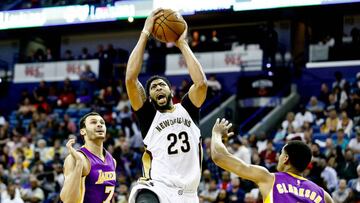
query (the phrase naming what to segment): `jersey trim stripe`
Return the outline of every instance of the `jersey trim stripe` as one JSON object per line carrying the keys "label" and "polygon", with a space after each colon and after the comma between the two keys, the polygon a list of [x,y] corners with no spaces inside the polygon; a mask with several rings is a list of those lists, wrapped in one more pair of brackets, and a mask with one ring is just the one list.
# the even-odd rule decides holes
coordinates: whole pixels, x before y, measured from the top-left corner
{"label": "jersey trim stripe", "polygon": [[199,155],[199,159],[200,173],[202,172],[202,166],[203,154],[201,142],[201,138],[200,141],[198,145]]}
{"label": "jersey trim stripe", "polygon": [[303,180],[307,180],[307,179],[303,177],[290,172],[287,172],[288,174],[298,179]]}
{"label": "jersey trim stripe", "polygon": [[144,153],[142,157],[143,167],[143,177],[148,178],[146,179],[151,179],[151,165],[153,157],[152,158],[152,154],[148,149],[147,151],[146,147]]}

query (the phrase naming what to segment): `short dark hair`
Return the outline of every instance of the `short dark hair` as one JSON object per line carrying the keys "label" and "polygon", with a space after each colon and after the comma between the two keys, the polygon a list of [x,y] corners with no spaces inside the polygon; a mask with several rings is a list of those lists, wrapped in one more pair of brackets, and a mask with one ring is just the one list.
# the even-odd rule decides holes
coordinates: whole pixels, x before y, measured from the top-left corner
{"label": "short dark hair", "polygon": [[146,95],[149,96],[150,96],[149,91],[150,93],[150,85],[152,81],[159,79],[163,80],[169,87],[170,88],[171,88],[171,84],[168,79],[162,76],[156,75],[152,76],[146,81],[145,91],[146,89]]}
{"label": "short dark hair", "polygon": [[290,163],[294,168],[300,172],[303,172],[307,167],[311,160],[312,156],[312,152],[311,150],[304,142],[295,140],[296,141],[290,141],[284,148],[285,152],[288,154]]}
{"label": "short dark hair", "polygon": [[82,129],[86,127],[85,122],[86,118],[90,116],[100,116],[100,114],[96,112],[91,112],[86,114],[80,119],[79,124],[79,129]]}

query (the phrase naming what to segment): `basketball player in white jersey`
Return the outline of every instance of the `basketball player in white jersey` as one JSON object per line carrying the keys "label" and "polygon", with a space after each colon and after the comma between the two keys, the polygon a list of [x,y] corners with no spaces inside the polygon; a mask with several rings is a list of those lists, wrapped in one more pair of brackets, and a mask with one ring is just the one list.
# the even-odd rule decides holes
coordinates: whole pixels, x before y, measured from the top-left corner
{"label": "basketball player in white jersey", "polygon": [[193,83],[188,92],[182,99],[181,103],[177,104],[173,104],[172,100],[173,94],[172,94],[169,81],[165,78],[160,76],[154,76],[148,79],[145,90],[137,78],[141,69],[145,47],[150,33],[152,30],[154,22],[163,12],[161,9],[157,9],[147,18],[144,27],[137,44],[131,54],[128,63],[126,71],[126,87],[132,107],[139,121],[145,147],[145,152],[143,156],[143,177],[139,182],[132,190],[129,199],[129,203],[151,203],[155,202],[166,203],[195,203],[199,202],[197,192],[201,174],[201,167],[202,155],[200,139],[199,120],[199,109],[205,100],[207,89],[207,80],[200,64],[192,52],[185,38],[187,29],[182,35],[176,43],[176,45],[181,51],[188,67],[189,73]]}

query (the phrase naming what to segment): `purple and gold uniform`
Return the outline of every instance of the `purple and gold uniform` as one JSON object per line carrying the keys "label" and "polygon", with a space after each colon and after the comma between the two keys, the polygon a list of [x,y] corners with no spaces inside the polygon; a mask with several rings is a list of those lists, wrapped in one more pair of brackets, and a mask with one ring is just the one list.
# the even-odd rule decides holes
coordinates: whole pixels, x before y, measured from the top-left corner
{"label": "purple and gold uniform", "polygon": [[264,203],[276,203],[280,202],[295,203],[325,203],[325,195],[323,189],[312,182],[300,176],[291,173],[281,172],[274,173],[275,177],[274,183],[272,189],[267,196]]}
{"label": "purple and gold uniform", "polygon": [[82,182],[80,192],[81,190],[82,197],[80,203],[110,203],[113,197],[116,183],[115,162],[112,157],[110,153],[104,150],[105,154],[105,161],[101,160],[100,158],[93,154],[87,149],[83,146],[79,151],[85,155],[89,161],[90,165],[90,171],[88,175],[82,178]]}

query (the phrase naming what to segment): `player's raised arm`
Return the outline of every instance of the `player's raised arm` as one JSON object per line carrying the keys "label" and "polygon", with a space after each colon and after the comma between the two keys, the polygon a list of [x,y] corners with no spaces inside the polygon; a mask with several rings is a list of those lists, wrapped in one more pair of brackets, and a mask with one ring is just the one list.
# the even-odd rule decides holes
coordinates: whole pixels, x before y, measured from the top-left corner
{"label": "player's raised arm", "polygon": [[240,177],[255,182],[261,188],[259,189],[266,188],[271,188],[274,178],[273,174],[271,174],[268,170],[263,167],[255,165],[247,164],[242,160],[229,153],[225,146],[222,142],[222,137],[230,135],[230,132],[228,135],[228,131],[232,124],[227,121],[228,120],[222,119],[222,120],[218,119],[215,123],[212,131],[211,148],[211,154],[212,158],[216,165],[239,176]]}
{"label": "player's raised arm", "polygon": [[187,24],[184,32],[180,37],[176,43],[176,45],[181,51],[187,65],[190,76],[193,82],[193,84],[190,88],[189,93],[189,97],[191,101],[195,106],[199,108],[204,102],[206,98],[207,90],[207,80],[201,65],[193,53],[188,44],[186,40],[187,30]]}
{"label": "player's raised arm", "polygon": [[130,102],[132,107],[135,111],[141,108],[145,101],[146,97],[145,91],[138,79],[138,76],[141,70],[142,65],[143,61],[143,57],[147,41],[152,31],[154,22],[162,13],[162,9],[157,9],[151,13],[146,20],[145,24],[138,41],[129,58],[126,70],[126,87]]}
{"label": "player's raised arm", "polygon": [[83,158],[81,157],[80,152],[78,152],[71,146],[75,143],[75,139],[70,139],[66,145],[70,154],[65,160],[64,165],[64,174],[65,178],[63,187],[61,191],[60,196],[61,200],[65,203],[80,202],[81,196],[80,188],[81,186],[81,179],[83,175],[84,168],[85,162]]}

